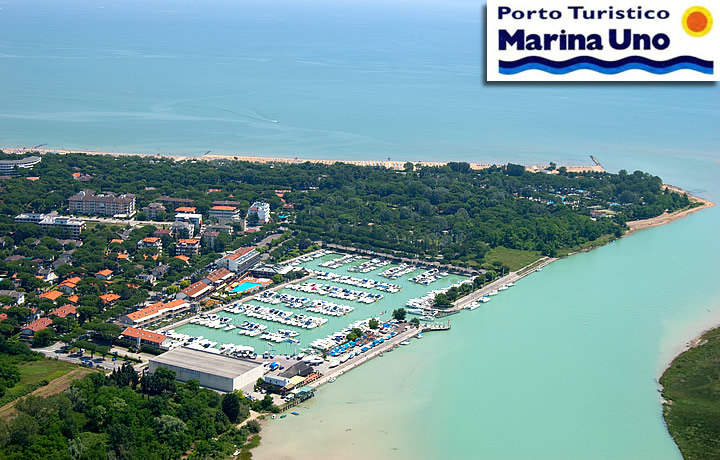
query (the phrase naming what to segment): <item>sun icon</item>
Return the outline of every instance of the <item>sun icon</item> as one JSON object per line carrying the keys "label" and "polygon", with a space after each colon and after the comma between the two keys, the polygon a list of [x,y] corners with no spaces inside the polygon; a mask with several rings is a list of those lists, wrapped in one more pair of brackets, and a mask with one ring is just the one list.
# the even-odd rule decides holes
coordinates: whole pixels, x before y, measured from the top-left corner
{"label": "sun icon", "polygon": [[688,34],[695,37],[701,37],[707,34],[711,30],[713,21],[710,11],[703,7],[699,6],[695,6],[686,10],[683,16],[682,21],[683,27]]}

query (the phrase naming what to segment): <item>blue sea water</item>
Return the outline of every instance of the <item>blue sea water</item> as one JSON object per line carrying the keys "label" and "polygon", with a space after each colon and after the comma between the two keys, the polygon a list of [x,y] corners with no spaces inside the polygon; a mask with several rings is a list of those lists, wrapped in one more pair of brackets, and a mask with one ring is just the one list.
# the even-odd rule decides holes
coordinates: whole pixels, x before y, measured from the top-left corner
{"label": "blue sea water", "polygon": [[[720,199],[719,94],[716,85],[484,85],[483,4],[475,1],[300,2],[272,1],[0,0],[0,146],[31,146],[47,143],[49,147],[110,151],[197,155],[205,152],[327,158],[587,163],[589,153],[597,156],[609,171],[644,169],[715,202]],[[257,458],[401,458],[678,459],[680,455],[664,427],[656,378],[687,340],[720,321],[718,273],[720,210],[717,206],[662,227],[641,231],[610,245],[554,263],[481,308],[455,317],[452,332],[433,334],[344,375],[301,408],[301,416],[268,423]]]}
{"label": "blue sea water", "polygon": [[196,155],[207,152],[297,157],[425,160],[506,161],[517,157],[532,162],[560,161],[586,163],[588,154],[655,152],[716,154],[719,98],[714,86],[702,85],[484,85],[483,6],[479,1],[432,1],[345,2],[147,0],[4,0],[0,5],[0,86],[0,144],[8,146],[48,146],[110,151]]}

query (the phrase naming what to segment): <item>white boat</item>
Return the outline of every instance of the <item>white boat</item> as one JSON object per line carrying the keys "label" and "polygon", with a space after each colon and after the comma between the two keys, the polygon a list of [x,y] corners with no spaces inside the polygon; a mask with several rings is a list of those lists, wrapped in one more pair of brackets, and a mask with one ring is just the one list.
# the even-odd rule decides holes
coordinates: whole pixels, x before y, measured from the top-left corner
{"label": "white boat", "polygon": [[329,380],[329,383],[332,383],[336,381],[336,378],[335,377],[331,377]]}
{"label": "white boat", "polygon": [[489,297],[490,296],[498,295],[498,290],[493,290],[488,293]]}
{"label": "white boat", "polygon": [[408,345],[411,343],[407,340],[403,340],[405,341],[400,342],[400,345]]}
{"label": "white boat", "polygon": [[337,360],[330,361],[329,368],[333,368],[338,366],[341,363]]}
{"label": "white boat", "polygon": [[425,315],[420,317],[420,320],[423,321],[429,322],[434,320],[435,319],[433,316],[427,315]]}
{"label": "white boat", "polygon": [[466,308],[471,311],[472,311],[476,309],[481,305],[476,302],[472,302],[474,303],[469,304]]}

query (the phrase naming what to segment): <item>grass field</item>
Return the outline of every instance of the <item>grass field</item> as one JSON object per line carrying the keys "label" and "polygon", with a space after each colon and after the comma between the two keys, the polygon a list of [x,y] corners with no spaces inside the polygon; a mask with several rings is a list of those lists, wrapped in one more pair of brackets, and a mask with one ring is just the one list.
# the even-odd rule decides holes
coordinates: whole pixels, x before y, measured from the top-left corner
{"label": "grass field", "polygon": [[50,382],[55,379],[61,377],[71,371],[79,368],[79,366],[63,361],[48,359],[38,360],[19,364],[18,367],[20,371],[20,382],[11,388],[7,389],[6,393],[0,400],[0,407],[35,390],[44,381]]}
{"label": "grass field", "polygon": [[661,377],[660,382],[664,388],[662,395],[668,402],[664,407],[664,415],[669,432],[679,447],[685,460],[720,458],[720,365],[720,329],[715,329],[704,334],[699,345],[679,355]]}
{"label": "grass field", "polygon": [[513,272],[541,258],[542,254],[538,251],[526,251],[513,249],[509,249],[504,247],[499,246],[490,250],[485,256],[485,265],[491,264],[496,261],[498,261],[510,267]]}

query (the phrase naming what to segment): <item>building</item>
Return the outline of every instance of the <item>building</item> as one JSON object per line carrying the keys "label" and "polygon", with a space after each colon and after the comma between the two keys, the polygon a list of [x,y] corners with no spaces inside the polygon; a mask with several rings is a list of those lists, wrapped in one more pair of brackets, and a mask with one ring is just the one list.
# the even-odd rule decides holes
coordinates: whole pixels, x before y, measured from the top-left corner
{"label": "building", "polygon": [[122,332],[121,336],[126,339],[131,340],[136,342],[136,347],[139,348],[143,345],[146,345],[161,349],[169,349],[171,341],[166,335],[133,327],[128,327]]}
{"label": "building", "polygon": [[181,299],[177,299],[166,303],[159,302],[120,317],[120,323],[130,326],[139,327],[147,325],[176,315],[190,310],[190,304]]}
{"label": "building", "polygon": [[15,222],[20,223],[31,223],[39,225],[43,228],[43,232],[52,227],[56,227],[63,228],[71,238],[79,238],[81,233],[85,228],[85,222],[75,218],[67,216],[60,216],[55,213],[46,214],[24,213],[15,217]]}
{"label": "building", "polygon": [[31,156],[15,160],[0,160],[0,175],[13,176],[19,175],[17,173],[17,169],[32,169],[34,165],[41,162],[41,157],[37,156]]}
{"label": "building", "polygon": [[64,318],[68,316],[75,317],[77,313],[76,309],[76,305],[66,304],[51,311],[50,311],[48,316],[56,316],[62,318]]}
{"label": "building", "polygon": [[176,221],[171,224],[170,229],[172,234],[177,238],[182,237],[192,238],[194,234],[195,229],[194,225],[184,221]]}
{"label": "building", "polygon": [[260,363],[226,356],[184,347],[186,348],[176,348],[149,360],[149,371],[152,373],[160,367],[175,371],[177,381],[198,380],[201,386],[225,392],[229,392],[253,385],[258,379],[263,377],[265,367]]}
{"label": "building", "polygon": [[225,268],[235,273],[239,273],[244,272],[257,263],[260,259],[260,254],[253,248],[240,248],[227,254],[218,261],[217,265],[222,268]]}
{"label": "building", "polygon": [[149,219],[156,219],[160,212],[166,212],[166,208],[160,203],[153,202],[142,208],[142,211],[146,213]]}
{"label": "building", "polygon": [[161,196],[155,200],[159,202],[170,203],[177,206],[178,205],[192,204],[194,200],[190,199],[174,198],[167,196]]}
{"label": "building", "polygon": [[177,242],[175,246],[175,255],[182,255],[190,257],[199,254],[201,245],[200,243],[200,239],[184,239],[180,238]]}
{"label": "building", "polygon": [[0,290],[0,297],[5,296],[12,298],[14,302],[18,305],[22,305],[24,303],[25,299],[25,293],[23,292],[12,290]]}
{"label": "building", "polygon": [[109,293],[99,296],[99,297],[104,303],[109,304],[114,302],[120,299],[121,297],[120,295],[113,293]]}
{"label": "building", "polygon": [[258,225],[263,225],[270,222],[270,208],[268,203],[260,202],[253,202],[248,211],[248,215],[254,214],[257,215],[258,221]]}
{"label": "building", "polygon": [[202,281],[209,285],[216,287],[220,286],[227,283],[234,278],[235,278],[236,274],[232,272],[225,268],[221,268],[211,273],[206,277]]}
{"label": "building", "polygon": [[280,376],[276,374],[269,374],[264,376],[264,382],[278,387],[284,387],[288,384],[290,379],[285,377]]}
{"label": "building", "polygon": [[111,279],[113,274],[113,271],[108,269],[104,269],[96,273],[95,276],[96,278],[101,279],[107,281]]}
{"label": "building", "polygon": [[38,296],[39,298],[46,299],[50,300],[54,302],[63,295],[63,293],[57,290],[53,290],[46,292]]}
{"label": "building", "polygon": [[203,281],[199,281],[192,284],[177,294],[177,299],[183,299],[196,300],[209,293],[212,292],[213,288],[212,286],[207,284]]}
{"label": "building", "polygon": [[180,206],[175,209],[176,214],[177,213],[187,213],[192,214],[196,213],[197,208],[196,207],[188,206]]}
{"label": "building", "polygon": [[175,216],[175,222],[186,222],[198,228],[202,226],[202,214],[178,212]]}
{"label": "building", "polygon": [[116,195],[112,192],[97,194],[92,190],[85,190],[68,198],[70,212],[74,214],[90,215],[113,216],[118,215],[125,216],[129,216],[135,213],[135,208],[136,200],[135,195],[131,194]]}
{"label": "building", "polygon": [[240,222],[240,217],[238,208],[233,206],[228,206],[216,205],[211,208],[209,212],[209,216],[216,218],[218,222],[222,224],[230,222]]}
{"label": "building", "polygon": [[234,230],[232,226],[221,224],[216,224],[214,225],[210,225],[206,226],[206,232],[212,232],[225,233],[229,235],[233,234]]}
{"label": "building", "polygon": [[248,272],[249,275],[260,278],[264,278],[271,279],[274,275],[279,274],[284,276],[295,269],[295,267],[288,265],[280,265],[262,264],[251,268]]}
{"label": "building", "polygon": [[57,289],[62,291],[66,294],[70,295],[74,293],[78,283],[83,280],[79,277],[75,276],[62,281],[58,286]]}
{"label": "building", "polygon": [[45,317],[37,319],[24,327],[21,332],[23,338],[29,338],[33,337],[35,333],[39,331],[47,328],[52,324],[52,320],[48,317]]}
{"label": "building", "polygon": [[219,235],[219,232],[209,231],[205,231],[202,235],[202,237],[205,241],[206,246],[212,249],[214,249]]}
{"label": "building", "polygon": [[151,248],[157,248],[157,254],[162,254],[162,242],[161,238],[157,237],[146,237],[139,241],[137,245],[138,249]]}

